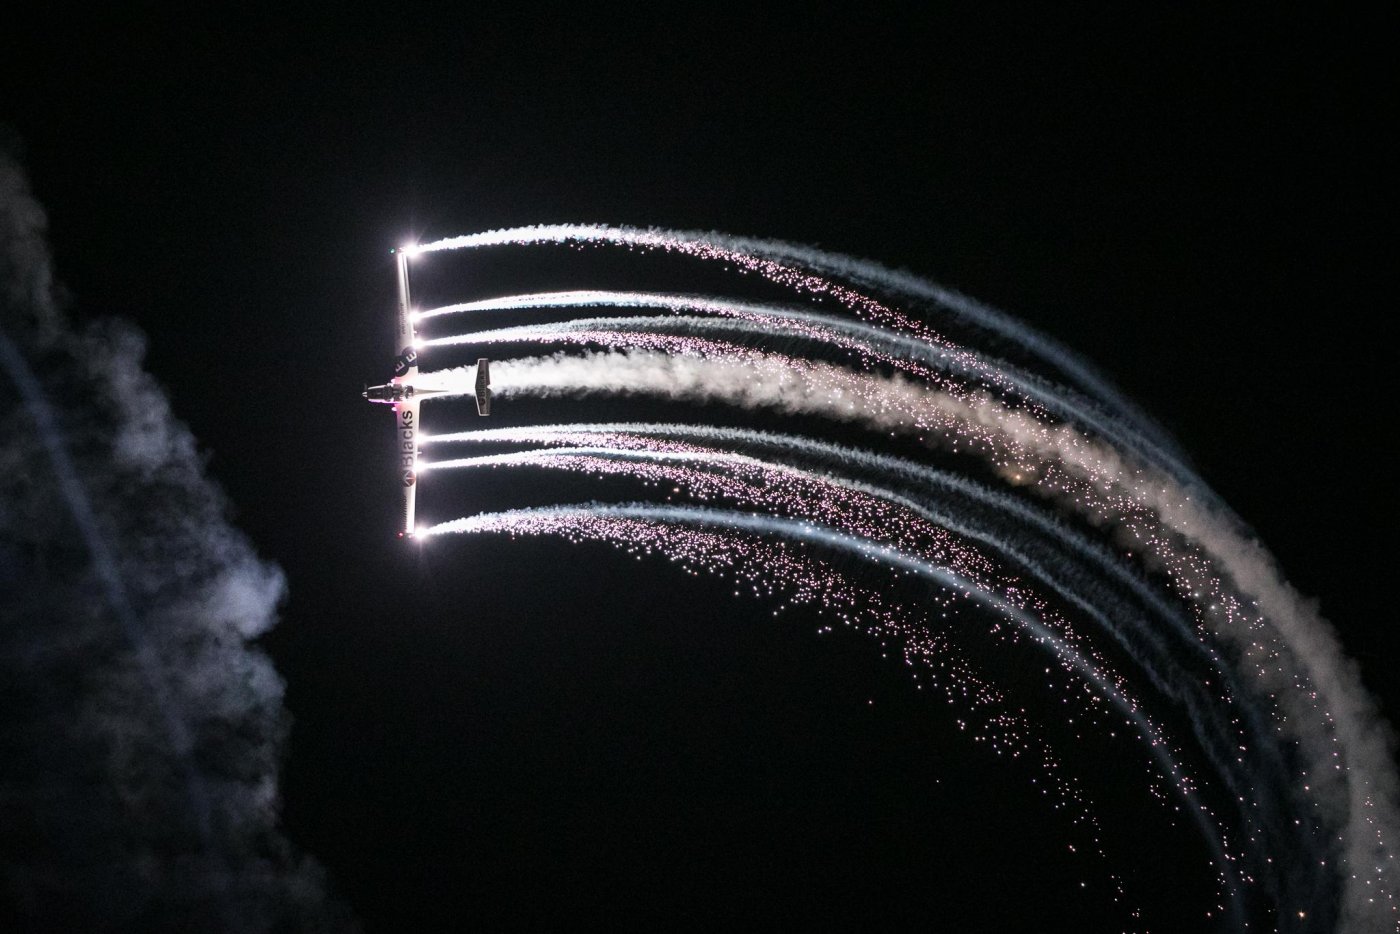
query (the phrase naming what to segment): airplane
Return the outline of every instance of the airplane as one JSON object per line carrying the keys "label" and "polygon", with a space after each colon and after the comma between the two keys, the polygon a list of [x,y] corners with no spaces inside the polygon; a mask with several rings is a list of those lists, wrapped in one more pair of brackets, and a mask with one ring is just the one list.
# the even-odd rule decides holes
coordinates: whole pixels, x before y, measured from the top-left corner
{"label": "airplane", "polygon": [[[447,390],[415,385],[418,375],[416,338],[410,301],[408,270],[408,259],[415,251],[410,247],[397,250],[398,283],[397,328],[395,342],[396,354],[392,379],[388,383],[365,387],[363,397],[371,402],[392,405],[396,415],[395,434],[403,491],[403,513],[398,538],[413,537],[415,529],[417,463],[419,451],[420,410],[422,397]],[[488,359],[480,358],[477,362],[475,394],[478,413],[482,416],[490,415],[491,396]]]}

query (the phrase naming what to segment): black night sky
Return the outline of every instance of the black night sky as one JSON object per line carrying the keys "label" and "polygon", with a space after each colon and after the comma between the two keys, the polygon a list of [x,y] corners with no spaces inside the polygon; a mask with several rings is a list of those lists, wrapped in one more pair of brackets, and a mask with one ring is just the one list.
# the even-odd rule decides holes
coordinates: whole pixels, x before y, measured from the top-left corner
{"label": "black night sky", "polygon": [[[392,536],[397,509],[387,413],[361,402],[360,384],[388,377],[394,245],[501,227],[564,221],[700,229],[807,243],[914,271],[1011,313],[1080,352],[1178,438],[1205,479],[1258,534],[1300,592],[1317,599],[1392,719],[1400,707],[1393,608],[1385,595],[1394,555],[1390,327],[1393,291],[1393,16],[1149,13],[1136,5],[1065,17],[1006,8],[972,17],[850,7],[792,14],[641,7],[615,19],[580,10],[440,13],[387,5],[320,21],[287,13],[71,23],[2,30],[0,121],[49,217],[49,243],[76,322],[119,315],[148,335],[147,361],[231,501],[233,521],[288,578],[279,626],[260,640],[285,682],[290,725],[281,772],[282,826],[294,845],[324,865],[333,891],[367,931],[537,927],[914,927],[953,931],[1118,930],[1125,924],[1096,871],[1065,855],[1065,829],[1021,769],[972,744],[871,639],[758,599],[595,544],[464,536],[407,548]],[[1143,792],[1140,771],[1111,762],[1079,764],[1127,885],[1157,930],[1199,930],[1211,890],[1203,850]],[[727,279],[676,258],[536,247],[430,257],[445,301],[576,287],[699,289]],[[433,519],[546,503],[636,496],[628,483],[497,471],[423,487],[418,508]],[[683,406],[581,399],[497,403],[494,426],[630,416],[705,420]]]}

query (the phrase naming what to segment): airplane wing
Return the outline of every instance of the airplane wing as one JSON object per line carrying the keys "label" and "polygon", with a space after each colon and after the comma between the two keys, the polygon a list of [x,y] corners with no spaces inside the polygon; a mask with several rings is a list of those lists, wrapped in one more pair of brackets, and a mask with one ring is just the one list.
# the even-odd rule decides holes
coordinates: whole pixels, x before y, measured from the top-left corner
{"label": "airplane wing", "polygon": [[478,359],[475,387],[476,404],[480,416],[489,416],[491,399],[489,371],[489,361],[486,357]]}
{"label": "airplane wing", "polygon": [[396,418],[395,433],[396,446],[401,472],[403,503],[403,518],[399,533],[400,537],[414,535],[415,528],[416,492],[419,420],[421,399],[409,399],[394,405]]}
{"label": "airplane wing", "polygon": [[394,349],[395,356],[394,375],[394,382],[410,382],[417,376],[417,355],[414,343],[416,335],[411,313],[408,274],[408,254],[400,250],[397,255],[398,279],[397,327]]}

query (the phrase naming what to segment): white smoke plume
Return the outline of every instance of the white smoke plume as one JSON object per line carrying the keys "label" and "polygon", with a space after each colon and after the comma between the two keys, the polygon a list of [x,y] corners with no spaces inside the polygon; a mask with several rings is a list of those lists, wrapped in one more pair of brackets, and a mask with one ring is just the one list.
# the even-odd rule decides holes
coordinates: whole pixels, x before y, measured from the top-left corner
{"label": "white smoke plume", "polygon": [[286,585],[280,569],[258,558],[247,539],[228,523],[223,495],[205,475],[195,440],[142,364],[144,340],[131,325],[109,319],[75,330],[58,307],[45,238],[45,217],[17,163],[0,149],[0,538],[0,828],[0,928],[24,930],[260,931],[342,930],[353,926],[327,894],[323,871],[294,847],[278,828],[278,768],[287,722],[282,707],[283,684],[266,655],[249,642],[273,625]]}

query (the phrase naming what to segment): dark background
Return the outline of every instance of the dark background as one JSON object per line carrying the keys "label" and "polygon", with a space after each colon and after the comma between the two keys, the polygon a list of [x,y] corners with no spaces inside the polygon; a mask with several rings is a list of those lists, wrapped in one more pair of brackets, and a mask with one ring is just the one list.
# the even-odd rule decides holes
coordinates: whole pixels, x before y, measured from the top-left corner
{"label": "dark background", "polygon": [[[1392,307],[1393,17],[1147,14],[1138,8],[1070,18],[1005,11],[975,18],[850,9],[781,17],[752,11],[433,15],[391,5],[325,22],[286,15],[26,25],[5,31],[1,119],[23,138],[34,190],[49,210],[56,265],[79,318],[121,314],[148,332],[150,366],[204,446],[244,528],[291,581],[283,623],[265,642],[285,677],[294,720],[282,782],[287,832],[320,860],[369,930],[409,919],[419,925],[758,920],[776,923],[906,921],[958,930],[1118,925],[1101,873],[1063,855],[1065,831],[1019,771],[977,749],[867,640],[844,631],[818,639],[811,614],[771,617],[772,607],[595,545],[454,538],[408,554],[392,537],[396,498],[384,443],[387,416],[359,401],[360,382],[384,378],[393,292],[390,246],[501,226],[570,221],[711,229],[811,243],[916,271],[1013,313],[1083,353],[1178,436],[1208,482],[1257,531],[1301,593],[1316,596],[1388,710],[1400,704],[1389,663],[1398,646],[1384,584],[1392,561]],[[1115,858],[1135,898],[1171,928],[1172,908],[1210,900],[1202,856],[1112,769],[1088,783],[1125,848]],[[434,518],[596,495],[592,484],[492,474],[449,503],[426,487],[419,508]],[[633,283],[564,251],[544,247],[491,262],[511,291]],[[499,407],[497,424],[593,417],[607,407],[586,401]],[[488,296],[465,258],[462,298]]]}

